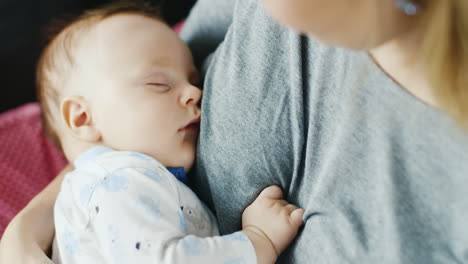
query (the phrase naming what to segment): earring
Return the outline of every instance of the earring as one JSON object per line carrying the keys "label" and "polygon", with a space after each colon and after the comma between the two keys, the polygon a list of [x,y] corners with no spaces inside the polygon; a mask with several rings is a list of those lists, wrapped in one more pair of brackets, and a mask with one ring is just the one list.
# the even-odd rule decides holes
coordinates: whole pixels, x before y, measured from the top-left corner
{"label": "earring", "polygon": [[406,15],[411,15],[409,16],[416,15],[418,12],[419,14],[420,9],[419,5],[415,3],[411,0],[395,0],[395,4],[397,8],[401,9]]}

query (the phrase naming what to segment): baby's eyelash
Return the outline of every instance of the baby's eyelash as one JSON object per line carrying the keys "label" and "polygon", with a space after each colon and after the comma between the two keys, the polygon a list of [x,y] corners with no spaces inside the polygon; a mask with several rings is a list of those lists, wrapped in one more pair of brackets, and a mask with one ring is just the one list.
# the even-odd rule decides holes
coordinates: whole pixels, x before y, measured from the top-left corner
{"label": "baby's eyelash", "polygon": [[147,83],[148,86],[151,86],[157,88],[159,92],[160,91],[163,92],[163,91],[167,91],[171,88],[170,87],[168,84],[162,83]]}

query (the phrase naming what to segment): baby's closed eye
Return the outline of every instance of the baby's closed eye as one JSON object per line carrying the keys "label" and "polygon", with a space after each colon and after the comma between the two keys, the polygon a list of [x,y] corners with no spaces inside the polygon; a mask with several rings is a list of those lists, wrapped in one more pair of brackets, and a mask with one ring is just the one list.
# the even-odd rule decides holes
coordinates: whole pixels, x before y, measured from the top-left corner
{"label": "baby's closed eye", "polygon": [[170,88],[169,84],[165,83],[149,82],[151,83],[146,83],[146,86],[150,87],[150,88],[155,90],[157,92],[165,92],[169,90],[170,90]]}

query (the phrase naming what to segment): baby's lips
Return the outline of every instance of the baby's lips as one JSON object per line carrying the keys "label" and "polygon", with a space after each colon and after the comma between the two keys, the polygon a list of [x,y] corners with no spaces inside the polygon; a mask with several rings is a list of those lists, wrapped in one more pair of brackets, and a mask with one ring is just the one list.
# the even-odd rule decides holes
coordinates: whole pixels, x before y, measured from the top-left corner
{"label": "baby's lips", "polygon": [[183,127],[179,129],[179,131],[188,130],[186,129],[198,128],[199,126],[199,122],[200,124],[201,119],[202,118],[199,117],[195,118],[190,121]]}

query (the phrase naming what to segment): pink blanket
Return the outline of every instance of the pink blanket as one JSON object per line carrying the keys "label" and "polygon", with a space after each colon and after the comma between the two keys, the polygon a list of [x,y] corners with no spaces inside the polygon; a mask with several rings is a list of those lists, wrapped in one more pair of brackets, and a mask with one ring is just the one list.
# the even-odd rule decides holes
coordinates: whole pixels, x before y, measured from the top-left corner
{"label": "pink blanket", "polygon": [[31,103],[9,111],[4,113],[0,114],[0,238],[3,233],[6,226],[16,213],[26,205],[38,192],[44,188],[65,165],[66,161],[60,151],[47,139],[43,136],[40,118],[40,109],[37,103]]}

